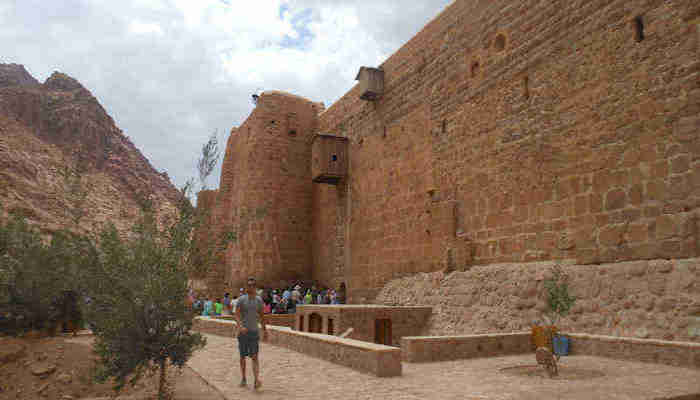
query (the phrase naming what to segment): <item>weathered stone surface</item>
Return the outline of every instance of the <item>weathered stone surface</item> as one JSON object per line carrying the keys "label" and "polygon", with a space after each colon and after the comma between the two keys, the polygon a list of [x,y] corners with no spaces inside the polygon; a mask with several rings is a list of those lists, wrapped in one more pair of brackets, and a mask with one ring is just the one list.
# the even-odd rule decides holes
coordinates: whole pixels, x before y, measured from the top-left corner
{"label": "weathered stone surface", "polygon": [[46,362],[36,362],[31,365],[30,368],[32,374],[38,376],[44,376],[52,374],[56,369],[56,365]]}
{"label": "weathered stone surface", "polygon": [[16,360],[24,356],[25,352],[25,347],[23,344],[10,341],[11,340],[0,340],[0,365]]}
{"label": "weathered stone surface", "polygon": [[[700,259],[681,260],[656,260],[595,266],[567,265],[563,267],[570,277],[569,287],[576,290],[577,301],[569,316],[561,320],[560,325],[574,331],[608,335],[634,336],[637,329],[644,328],[651,338],[662,339],[669,334],[674,334],[674,340],[689,341],[700,341],[697,337],[688,334],[690,324],[683,328],[678,325],[679,318],[700,315],[700,292],[695,291],[695,285],[688,285],[687,280],[694,282],[695,277],[686,275],[700,263]],[[377,296],[377,302],[387,304],[433,306],[433,315],[430,319],[426,334],[435,335],[455,335],[506,332],[515,327],[529,327],[533,320],[541,320],[545,306],[543,289],[536,273],[530,274],[525,271],[542,271],[538,263],[526,264],[500,264],[474,267],[470,271],[445,277],[439,288],[434,289],[428,273],[390,281]],[[492,301],[488,294],[488,287],[508,287],[516,282],[519,288],[532,287],[532,297],[506,296],[500,301]],[[462,304],[459,299],[464,295],[417,296],[417,294],[438,291],[445,286],[460,292],[476,293],[471,302]],[[647,263],[651,265],[649,273],[639,274]],[[668,264],[675,265],[667,272],[656,271],[669,269]],[[454,315],[467,317],[454,319]]]}
{"label": "weathered stone surface", "polygon": [[57,375],[56,380],[64,384],[67,384],[71,383],[72,379],[72,375],[64,372]]}
{"label": "weathered stone surface", "polygon": [[57,71],[41,85],[25,71],[23,67],[15,64],[0,64],[0,198],[3,208],[0,218],[4,218],[10,212],[21,215],[47,233],[64,228],[83,233],[99,230],[105,221],[112,221],[120,232],[130,229],[139,216],[143,200],[149,197],[160,220],[174,214],[178,193],[166,174],[157,172],[123,132],[116,127],[115,123],[89,91],[76,80]]}
{"label": "weathered stone surface", "polygon": [[[218,271],[221,282],[231,285],[253,273],[270,282],[310,277],[330,287],[346,283],[351,303],[370,302],[389,281],[422,273],[466,270],[474,266],[537,261],[572,260],[585,264],[699,256],[697,225],[685,216],[697,216],[700,199],[698,164],[696,67],[695,26],[687,22],[699,6],[655,0],[647,2],[595,2],[583,7],[580,2],[527,0],[519,1],[456,1],[381,65],[387,81],[380,102],[361,102],[357,86],[323,112],[311,102],[285,94],[264,92],[249,119],[230,135],[214,213],[219,227],[230,223],[242,233],[242,240],[231,246]],[[349,138],[349,178],[335,186],[310,183],[310,137],[317,133],[327,133]],[[638,14],[651,33],[638,42],[629,25]],[[493,30],[503,30],[509,40],[494,47]],[[432,296],[453,296],[448,293],[412,294],[414,302]],[[620,294],[601,291],[606,299]],[[269,214],[255,212],[262,206]],[[644,274],[638,267],[631,275]]]}

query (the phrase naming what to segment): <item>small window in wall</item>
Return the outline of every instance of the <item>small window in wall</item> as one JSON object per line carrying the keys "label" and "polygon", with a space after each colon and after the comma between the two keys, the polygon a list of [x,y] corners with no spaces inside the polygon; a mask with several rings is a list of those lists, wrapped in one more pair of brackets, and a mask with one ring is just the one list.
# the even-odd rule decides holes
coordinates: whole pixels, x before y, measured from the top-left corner
{"label": "small window in wall", "polygon": [[471,75],[473,78],[477,76],[479,74],[480,66],[479,61],[474,61],[471,66]]}
{"label": "small window in wall", "polygon": [[300,315],[299,318],[299,331],[304,331],[304,315]]}
{"label": "small window in wall", "polygon": [[640,42],[644,40],[645,36],[644,35],[644,25],[643,21],[642,16],[636,16],[633,21],[633,25],[635,32],[635,38],[636,42]]}
{"label": "small window in wall", "polygon": [[337,156],[338,155],[334,154],[332,156],[332,161],[337,161]]}
{"label": "small window in wall", "polygon": [[499,34],[496,38],[494,42],[494,49],[498,52],[500,52],[504,50],[506,46],[506,38],[504,34]]}
{"label": "small window in wall", "polygon": [[289,136],[294,137],[298,134],[297,133],[296,130],[290,130],[289,132]]}
{"label": "small window in wall", "polygon": [[334,320],[330,318],[328,318],[327,333],[329,335],[334,335]]}

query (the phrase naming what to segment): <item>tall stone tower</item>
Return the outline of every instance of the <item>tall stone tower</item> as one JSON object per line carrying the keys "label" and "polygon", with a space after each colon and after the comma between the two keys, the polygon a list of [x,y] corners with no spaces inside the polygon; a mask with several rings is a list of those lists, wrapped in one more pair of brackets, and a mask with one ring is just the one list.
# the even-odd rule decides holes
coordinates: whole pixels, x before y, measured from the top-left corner
{"label": "tall stone tower", "polygon": [[227,144],[220,183],[219,195],[214,213],[216,222],[213,228],[218,232],[229,231],[235,233],[235,239],[228,246],[223,263],[225,283],[231,288],[241,286],[249,276],[255,276],[262,284],[273,285],[281,281],[308,278],[311,272],[312,183],[311,178],[311,141],[317,129],[319,112],[323,106],[300,97],[282,92],[268,91],[259,96],[256,108],[241,126],[232,130]]}

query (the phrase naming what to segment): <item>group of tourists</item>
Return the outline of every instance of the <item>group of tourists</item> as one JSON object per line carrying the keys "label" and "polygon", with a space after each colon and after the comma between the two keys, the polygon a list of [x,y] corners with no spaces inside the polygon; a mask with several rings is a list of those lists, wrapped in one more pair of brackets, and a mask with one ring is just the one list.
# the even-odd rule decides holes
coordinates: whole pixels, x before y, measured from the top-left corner
{"label": "group of tourists", "polygon": [[246,371],[246,357],[252,358],[254,381],[254,388],[258,389],[262,384],[258,357],[260,334],[261,328],[263,339],[267,334],[264,314],[282,314],[295,313],[297,304],[341,304],[343,300],[342,295],[333,289],[315,286],[307,287],[298,284],[282,289],[258,289],[256,279],[251,277],[247,280],[245,288],[240,288],[238,295],[232,296],[226,292],[222,298],[216,298],[196,296],[191,291],[188,300],[194,312],[199,313],[204,316],[221,316],[230,315],[235,319],[238,330],[237,336],[240,358],[241,381],[239,386],[247,386]]}
{"label": "group of tourists", "polygon": [[283,290],[279,289],[275,289],[269,292],[267,296],[262,296],[267,312],[275,314],[280,314],[295,313],[297,305],[312,304],[340,304],[341,300],[339,295],[334,289],[324,288],[318,288],[315,286],[308,288],[304,288],[300,285],[295,285],[294,287],[290,287]]}
{"label": "group of tourists", "polygon": [[[303,287],[300,283],[284,289],[256,289],[257,296],[261,297],[263,304],[263,312],[266,314],[289,314],[296,313],[296,305],[313,304],[341,304],[341,297],[335,289],[323,287],[317,288],[314,284],[310,287]],[[203,316],[219,316],[234,315],[238,299],[245,294],[245,288],[240,288],[238,295],[231,296],[227,291],[222,298],[201,297],[193,298],[192,305],[195,312],[199,313]]]}

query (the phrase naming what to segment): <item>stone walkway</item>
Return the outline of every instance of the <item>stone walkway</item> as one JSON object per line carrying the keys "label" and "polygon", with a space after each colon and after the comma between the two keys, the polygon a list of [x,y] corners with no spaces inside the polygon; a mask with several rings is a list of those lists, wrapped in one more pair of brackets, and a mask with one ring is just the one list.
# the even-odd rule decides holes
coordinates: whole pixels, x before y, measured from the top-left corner
{"label": "stone walkway", "polygon": [[522,400],[565,399],[583,400],[598,399],[666,399],[689,394],[700,394],[700,370],[678,368],[655,364],[623,362],[609,359],[584,356],[566,357],[562,359],[562,369],[594,372],[602,377],[572,380],[552,380],[541,377],[507,375],[499,369],[534,364],[534,356],[515,356],[419,364],[403,363],[403,377],[379,378],[282,348],[261,343],[261,353],[263,388],[256,393],[252,388],[252,367],[249,366],[249,387],[238,388],[240,378],[236,340],[212,335],[206,335],[208,343],[206,348],[195,353],[188,365],[230,400],[239,399],[287,399],[291,398],[310,399],[385,399],[400,400],[453,399],[458,400],[485,399],[496,400],[517,399]]}

